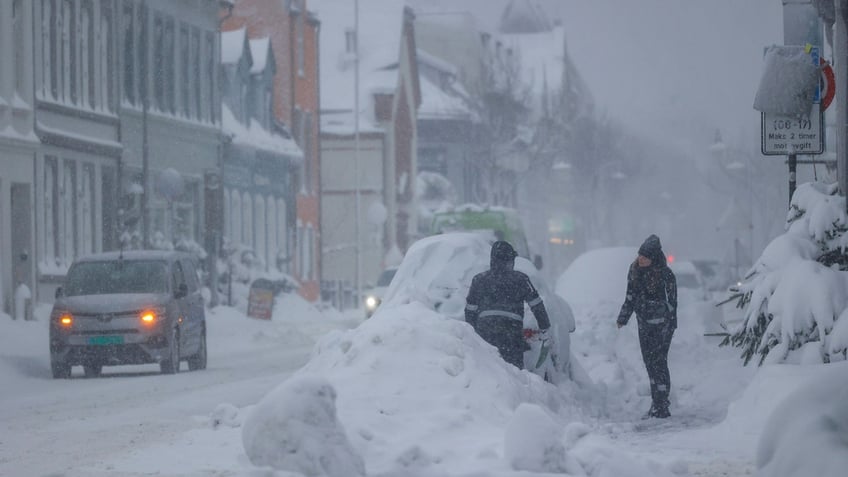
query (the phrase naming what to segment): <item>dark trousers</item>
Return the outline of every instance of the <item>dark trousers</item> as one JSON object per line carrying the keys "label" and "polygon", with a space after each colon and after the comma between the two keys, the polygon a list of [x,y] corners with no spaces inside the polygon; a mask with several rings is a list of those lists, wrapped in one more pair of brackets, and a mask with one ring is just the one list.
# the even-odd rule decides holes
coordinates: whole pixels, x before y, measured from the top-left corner
{"label": "dark trousers", "polygon": [[667,323],[654,325],[639,321],[639,339],[643,359],[650,380],[652,401],[654,409],[669,409],[670,376],[667,359],[673,332]]}
{"label": "dark trousers", "polygon": [[527,348],[527,344],[524,340],[523,335],[523,323],[504,317],[491,316],[479,318],[476,328],[477,333],[487,342],[497,348],[502,358],[509,363],[523,370],[524,360],[524,352]]}

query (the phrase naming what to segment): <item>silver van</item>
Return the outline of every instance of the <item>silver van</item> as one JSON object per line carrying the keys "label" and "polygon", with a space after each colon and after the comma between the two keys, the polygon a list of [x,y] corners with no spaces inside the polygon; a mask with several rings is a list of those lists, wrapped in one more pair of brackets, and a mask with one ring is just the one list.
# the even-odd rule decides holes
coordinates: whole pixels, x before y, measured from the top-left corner
{"label": "silver van", "polygon": [[164,251],[132,251],[103,253],[80,258],[71,265],[62,288],[58,289],[50,318],[49,347],[52,374],[54,378],[70,378],[72,365],[82,365],[86,377],[99,376],[103,366],[134,364],[158,363],[163,374],[178,373],[181,360],[187,361],[189,370],[205,369],[207,362],[206,327],[204,306],[194,259],[188,254]]}

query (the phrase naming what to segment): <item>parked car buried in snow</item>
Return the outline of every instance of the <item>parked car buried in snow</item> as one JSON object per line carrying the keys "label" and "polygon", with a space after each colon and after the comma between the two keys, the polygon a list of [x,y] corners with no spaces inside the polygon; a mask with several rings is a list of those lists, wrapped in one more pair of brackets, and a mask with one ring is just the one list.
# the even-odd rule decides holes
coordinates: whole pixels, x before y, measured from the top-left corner
{"label": "parked car buried in snow", "polygon": [[[456,232],[424,238],[414,243],[407,252],[391,283],[378,313],[389,312],[393,305],[417,301],[448,317],[464,320],[465,302],[473,276],[489,268],[491,243],[484,235],[470,232]],[[525,354],[525,367],[545,377],[546,372],[551,380],[557,380],[551,375],[554,370],[560,375],[571,376],[570,333],[575,330],[574,319],[568,304],[545,283],[536,267],[529,260],[517,256],[514,268],[526,274],[538,291],[545,305],[552,323],[552,334],[555,345],[548,359],[537,368],[536,363],[540,354],[539,343],[530,341],[532,349]],[[533,331],[538,325],[525,304],[524,328]]]}
{"label": "parked car buried in snow", "polygon": [[207,360],[205,312],[194,261],[190,255],[177,252],[151,251],[115,252],[92,255],[78,260],[70,267],[63,287],[58,289],[49,324],[49,339],[51,370],[54,378],[69,378],[73,365],[82,365],[87,377],[99,376],[103,366],[113,365],[159,363],[162,374],[172,374],[179,371],[180,361],[187,359],[189,370],[205,369]]}
{"label": "parked car buried in snow", "polygon": [[397,271],[397,268],[393,267],[384,270],[380,275],[375,286],[366,292],[364,297],[365,317],[370,318],[381,304],[383,297]]}

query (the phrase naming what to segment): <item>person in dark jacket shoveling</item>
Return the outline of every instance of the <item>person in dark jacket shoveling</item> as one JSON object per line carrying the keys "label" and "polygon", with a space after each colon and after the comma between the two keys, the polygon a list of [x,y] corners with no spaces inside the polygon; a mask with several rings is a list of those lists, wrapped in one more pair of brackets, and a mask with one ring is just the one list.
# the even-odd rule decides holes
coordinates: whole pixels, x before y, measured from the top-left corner
{"label": "person in dark jacket shoveling", "polygon": [[507,241],[497,241],[491,247],[490,270],[480,273],[474,277],[468,294],[465,315],[466,320],[484,340],[496,347],[504,360],[523,370],[523,355],[527,346],[523,336],[523,319],[525,302],[529,305],[539,326],[541,340],[547,340],[550,321],[542,299],[526,274],[514,269],[514,263],[517,253]]}
{"label": "person in dark jacket shoveling", "polygon": [[669,406],[670,377],[667,359],[673,333],[677,326],[677,295],[676,278],[669,267],[659,239],[656,235],[650,235],[639,248],[637,259],[631,265],[628,272],[626,297],[617,319],[618,328],[625,326],[635,311],[637,318],[638,332],[642,356],[648,373],[651,389],[652,405],[645,417],[666,418],[670,416]]}

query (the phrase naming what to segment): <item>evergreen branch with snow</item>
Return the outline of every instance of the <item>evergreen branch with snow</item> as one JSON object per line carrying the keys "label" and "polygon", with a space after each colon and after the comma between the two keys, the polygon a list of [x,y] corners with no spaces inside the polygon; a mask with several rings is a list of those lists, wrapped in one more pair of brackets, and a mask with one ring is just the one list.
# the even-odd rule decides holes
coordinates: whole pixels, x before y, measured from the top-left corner
{"label": "evergreen branch with snow", "polygon": [[799,187],[794,196],[787,218],[786,232],[773,240],[766,248],[741,285],[731,290],[731,296],[724,302],[734,302],[738,308],[744,309],[744,319],[720,345],[742,348],[741,356],[746,366],[755,356],[759,356],[758,364],[789,362],[816,363],[845,360],[848,347],[848,319],[841,319],[848,311],[848,233],[848,218],[845,211],[845,198],[838,195],[836,186],[810,182]]}

